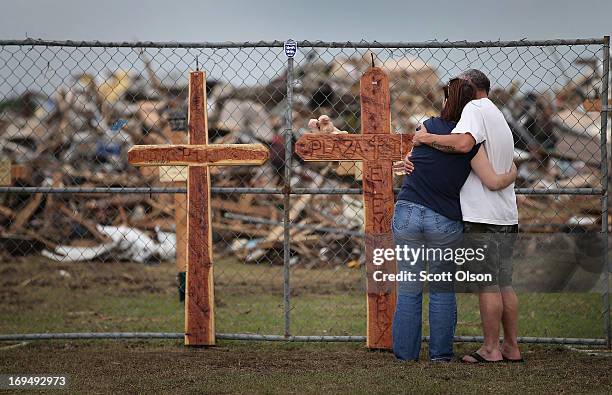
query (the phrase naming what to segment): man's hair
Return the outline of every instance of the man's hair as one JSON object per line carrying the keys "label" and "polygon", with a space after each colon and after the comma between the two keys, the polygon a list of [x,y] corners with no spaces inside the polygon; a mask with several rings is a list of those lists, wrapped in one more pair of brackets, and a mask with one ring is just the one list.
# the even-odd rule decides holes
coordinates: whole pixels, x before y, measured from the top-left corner
{"label": "man's hair", "polygon": [[488,95],[490,90],[490,81],[484,73],[479,70],[475,69],[470,69],[461,73],[460,77],[467,79],[479,90],[484,90]]}

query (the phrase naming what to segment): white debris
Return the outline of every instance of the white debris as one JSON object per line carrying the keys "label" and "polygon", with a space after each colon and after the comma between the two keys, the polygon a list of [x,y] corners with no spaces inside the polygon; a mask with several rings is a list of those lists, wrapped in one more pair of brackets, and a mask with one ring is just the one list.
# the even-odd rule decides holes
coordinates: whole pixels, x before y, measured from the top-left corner
{"label": "white debris", "polygon": [[176,237],[175,233],[164,232],[156,228],[156,240],[152,239],[145,233],[137,229],[124,226],[106,226],[98,225],[97,227],[100,232],[106,235],[112,240],[110,243],[87,247],[59,246],[52,252],[48,251],[42,251],[42,255],[52,260],[64,262],[78,262],[89,261],[111,255],[117,260],[121,260],[134,261],[140,263],[145,263],[155,256],[162,260],[171,260],[175,258],[176,250]]}

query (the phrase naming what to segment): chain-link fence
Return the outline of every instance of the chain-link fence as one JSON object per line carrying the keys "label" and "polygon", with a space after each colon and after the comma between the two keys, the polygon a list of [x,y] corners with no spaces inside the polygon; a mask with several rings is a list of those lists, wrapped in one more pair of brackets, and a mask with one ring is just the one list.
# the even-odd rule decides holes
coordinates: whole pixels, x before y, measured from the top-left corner
{"label": "chain-link fence", "polygon": [[[180,168],[135,168],[127,163],[127,149],[136,144],[186,143],[187,73],[197,67],[207,72],[209,143],[262,143],[270,147],[270,159],[263,167],[212,167],[212,213],[217,329],[227,338],[345,340],[362,340],[365,332],[365,282],[363,252],[363,212],[360,164],[351,162],[303,163],[292,151],[292,142],[309,129],[309,120],[327,114],[337,130],[360,133],[359,78],[375,61],[390,77],[392,132],[413,131],[419,123],[440,113],[445,82],[467,68],[484,70],[492,82],[491,98],[502,110],[514,134],[520,232],[545,235],[543,239],[516,247],[515,260],[528,263],[514,275],[524,279],[548,279],[549,288],[520,295],[522,341],[610,344],[607,169],[609,43],[607,39],[502,42],[352,43],[299,42],[294,59],[285,55],[282,42],[236,43],[127,43],[24,41],[0,41],[0,205],[1,339],[25,339],[25,333],[47,334],[37,337],[181,337],[183,310],[177,294],[177,274],[184,271],[181,244],[185,239],[186,191]],[[480,332],[477,299],[472,295],[459,295],[458,340],[475,340]],[[528,265],[530,257],[544,239],[557,254],[554,275]],[[587,249],[596,271],[585,269],[584,258]]]}

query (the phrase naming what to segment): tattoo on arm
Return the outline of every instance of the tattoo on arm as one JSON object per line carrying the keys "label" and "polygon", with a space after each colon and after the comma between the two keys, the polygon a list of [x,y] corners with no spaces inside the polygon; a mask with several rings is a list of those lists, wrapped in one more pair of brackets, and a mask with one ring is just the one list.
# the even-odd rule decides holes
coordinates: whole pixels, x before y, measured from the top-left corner
{"label": "tattoo on arm", "polygon": [[431,147],[444,152],[452,153],[456,153],[458,152],[454,146],[450,145],[446,145],[440,144],[435,141],[434,140],[431,144]]}

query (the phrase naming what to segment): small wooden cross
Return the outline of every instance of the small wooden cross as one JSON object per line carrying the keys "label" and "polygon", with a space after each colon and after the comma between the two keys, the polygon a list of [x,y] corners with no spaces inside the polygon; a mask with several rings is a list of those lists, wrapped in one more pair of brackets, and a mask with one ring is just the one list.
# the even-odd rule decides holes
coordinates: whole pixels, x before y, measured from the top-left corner
{"label": "small wooden cross", "polygon": [[260,144],[208,144],[208,136],[205,87],[205,73],[201,71],[190,72],[189,81],[188,126],[189,144],[134,146],[128,151],[128,159],[131,164],[142,166],[171,165],[188,166],[187,191],[188,210],[187,231],[187,264],[185,312],[185,344],[194,346],[215,345],[213,270],[210,192],[209,166],[244,165],[261,165],[268,159],[268,149]]}
{"label": "small wooden cross", "polygon": [[389,77],[379,68],[373,67],[362,76],[360,83],[361,123],[362,134],[304,134],[296,143],[296,151],[300,157],[306,161],[363,161],[363,193],[366,241],[367,307],[367,347],[373,349],[390,349],[392,345],[392,321],[395,308],[395,284],[390,282],[377,282],[373,280],[374,272],[380,270],[384,273],[395,273],[395,262],[391,261],[379,266],[373,264],[373,248],[392,248],[391,224],[394,208],[393,177],[392,163],[403,159],[412,147],[412,136],[403,134],[391,134]]}

